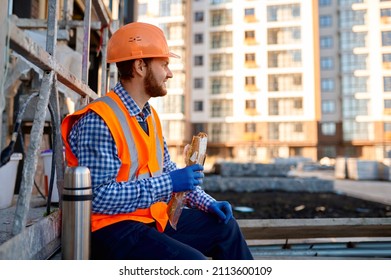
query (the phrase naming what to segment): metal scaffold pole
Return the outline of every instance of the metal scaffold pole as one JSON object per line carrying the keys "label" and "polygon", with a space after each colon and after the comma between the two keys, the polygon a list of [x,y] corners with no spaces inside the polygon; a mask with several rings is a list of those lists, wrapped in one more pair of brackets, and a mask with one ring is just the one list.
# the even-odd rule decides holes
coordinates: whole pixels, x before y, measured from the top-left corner
{"label": "metal scaffold pole", "polygon": [[[83,44],[82,65],[82,80],[84,83],[88,85],[88,77],[89,65],[90,43],[90,37],[91,15],[91,0],[85,0],[84,22],[83,33]],[[84,106],[88,104],[88,98],[82,98],[81,101],[81,106]]]}
{"label": "metal scaffold pole", "polygon": [[[31,132],[31,138],[26,155],[25,163],[23,167],[21,184],[17,202],[12,234],[15,235],[20,233],[25,228],[27,221],[27,217],[29,209],[35,173],[37,168],[38,156],[42,139],[44,125],[50,97],[58,90],[55,88],[56,82],[56,73],[52,70],[47,70],[44,74],[41,84],[39,95]],[[46,51],[54,57],[57,38],[57,19],[56,14],[58,6],[58,0],[50,0],[48,4],[48,23],[46,45]],[[53,103],[56,111],[57,109],[58,100]],[[58,144],[56,144],[56,149],[58,148]],[[57,119],[55,116],[55,123]]]}
{"label": "metal scaffold pole", "polygon": [[[39,92],[35,91],[36,104],[34,105],[33,118],[31,129],[20,177],[20,183],[13,223],[10,228],[12,239],[4,246],[0,246],[0,259],[17,258],[36,259],[54,252],[61,244],[60,220],[64,217],[62,211],[50,211],[52,191],[58,191],[60,200],[59,207],[63,210],[63,193],[65,181],[65,169],[62,138],[61,133],[61,110],[73,109],[72,107],[62,108],[68,105],[68,98],[75,102],[76,107],[83,106],[102,95],[117,82],[117,72],[115,67],[106,65],[106,47],[108,39],[118,27],[118,20],[113,20],[110,10],[103,0],[87,0],[83,1],[65,0],[50,0],[38,2],[47,6],[47,20],[38,18],[33,13],[30,18],[18,18],[12,11],[12,0],[0,0],[3,8],[0,12],[0,66],[0,109],[3,109],[7,101],[4,87],[11,56],[15,54],[23,57],[31,68],[39,67]],[[38,223],[26,227],[30,209],[38,166],[41,148],[44,141],[44,130],[47,119],[47,112],[50,112],[52,144],[52,173],[56,176],[51,176],[47,196],[45,217]],[[102,52],[100,90],[99,95],[88,86],[90,57],[90,34],[91,30],[102,37],[98,49]],[[62,57],[56,58],[56,50],[64,47],[63,41],[58,44],[57,40],[69,40],[68,34],[74,34],[76,45],[73,59],[80,59],[80,64],[75,69],[62,61]],[[46,28],[46,46],[35,40],[35,36],[25,30],[39,31]],[[84,14],[84,21],[73,20],[74,7],[79,7]],[[0,145],[3,145],[6,138],[4,126],[0,134]],[[69,90],[79,95],[80,99],[68,96]],[[54,178],[56,178],[56,188],[52,188]],[[91,22],[92,16],[98,20]],[[66,101],[61,103],[64,94]],[[31,238],[38,234],[40,238]],[[62,11],[59,10],[62,2]]]}

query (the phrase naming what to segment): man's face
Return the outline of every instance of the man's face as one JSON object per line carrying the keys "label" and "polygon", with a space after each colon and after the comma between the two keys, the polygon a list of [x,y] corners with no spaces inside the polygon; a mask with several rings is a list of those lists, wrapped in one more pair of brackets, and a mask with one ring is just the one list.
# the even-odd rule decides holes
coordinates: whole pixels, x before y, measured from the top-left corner
{"label": "man's face", "polygon": [[144,88],[146,93],[151,97],[156,97],[165,96],[167,93],[166,83],[168,79],[173,77],[172,73],[168,66],[169,62],[169,58],[156,58],[151,61],[147,67],[146,71],[147,71],[144,81]]}

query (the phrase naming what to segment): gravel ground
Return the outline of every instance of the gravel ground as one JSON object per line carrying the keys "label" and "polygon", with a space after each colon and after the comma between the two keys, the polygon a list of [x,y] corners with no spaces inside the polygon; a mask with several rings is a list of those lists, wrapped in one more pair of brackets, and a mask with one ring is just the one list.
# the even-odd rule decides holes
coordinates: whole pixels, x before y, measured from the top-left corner
{"label": "gravel ground", "polygon": [[347,196],[342,194],[332,193],[285,192],[249,192],[245,193],[231,192],[209,192],[209,194],[218,200],[226,200],[230,202],[234,211],[234,216],[238,219],[279,219],[302,218],[340,218],[377,217],[391,217],[391,206],[384,204]]}

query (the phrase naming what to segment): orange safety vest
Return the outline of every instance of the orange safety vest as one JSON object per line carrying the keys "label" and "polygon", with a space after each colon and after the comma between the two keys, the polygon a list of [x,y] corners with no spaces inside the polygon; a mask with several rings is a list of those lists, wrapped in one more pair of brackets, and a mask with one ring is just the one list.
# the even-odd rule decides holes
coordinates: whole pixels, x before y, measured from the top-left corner
{"label": "orange safety vest", "polygon": [[[68,136],[74,123],[85,113],[89,110],[93,110],[96,113],[104,120],[112,135],[116,145],[121,164],[116,178],[117,182],[124,181],[132,181],[138,179],[161,175],[163,167],[163,157],[164,145],[160,121],[155,110],[151,107],[152,114],[147,119],[149,130],[149,137],[144,131],[138,123],[136,117],[129,116],[128,112],[118,95],[111,90],[107,95],[96,100],[80,110],[64,118],[62,125],[62,136],[65,147],[65,154],[68,166],[73,167],[78,166],[78,160],[71,150],[68,140]],[[112,214],[114,215],[92,213],[91,220],[91,229],[94,231],[114,223],[125,220],[132,220],[147,223],[156,222],[157,229],[161,232],[163,232],[168,221],[167,208],[167,203],[163,202],[157,202],[146,209],[139,209],[130,213]]]}

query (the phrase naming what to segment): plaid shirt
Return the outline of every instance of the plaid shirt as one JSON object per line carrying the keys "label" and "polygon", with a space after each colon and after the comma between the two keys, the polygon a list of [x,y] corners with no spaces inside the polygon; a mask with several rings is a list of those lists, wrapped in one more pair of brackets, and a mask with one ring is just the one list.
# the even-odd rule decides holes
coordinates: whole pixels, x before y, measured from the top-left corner
{"label": "plaid shirt", "polygon": [[[164,151],[163,174],[160,176],[124,182],[117,182],[116,177],[121,164],[113,138],[107,126],[100,116],[91,110],[81,117],[74,125],[68,137],[68,140],[72,151],[77,158],[80,166],[86,166],[90,169],[93,191],[92,211],[95,213],[110,214],[127,213],[132,212],[139,208],[148,208],[154,203],[160,201],[168,202],[171,197],[173,188],[171,178],[169,172],[177,169],[177,165],[171,161],[166,142],[164,140]],[[151,114],[150,104],[147,102],[142,111],[135,102],[122,86],[120,82],[115,86],[114,91],[120,98],[131,116],[135,116],[139,122],[143,120],[139,113],[143,112],[144,120]],[[198,208],[206,212],[208,207],[215,200],[198,187],[195,191],[191,192],[187,195],[187,206],[194,208]]]}

